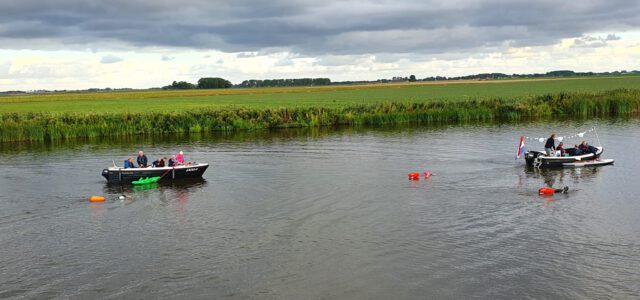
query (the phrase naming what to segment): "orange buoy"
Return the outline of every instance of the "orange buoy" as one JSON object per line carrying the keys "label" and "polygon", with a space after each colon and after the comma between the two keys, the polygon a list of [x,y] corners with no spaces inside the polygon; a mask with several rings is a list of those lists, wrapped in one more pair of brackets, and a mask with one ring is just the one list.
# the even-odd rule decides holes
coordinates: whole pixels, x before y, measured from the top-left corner
{"label": "orange buoy", "polygon": [[103,196],[91,196],[90,198],[89,196],[89,201],[92,202],[103,202],[105,201],[105,197]]}
{"label": "orange buoy", "polygon": [[419,180],[420,176],[420,174],[418,173],[409,173],[408,176],[409,180]]}
{"label": "orange buoy", "polygon": [[539,194],[542,195],[551,195],[555,193],[555,189],[547,187],[543,187],[539,189]]}
{"label": "orange buoy", "polygon": [[555,189],[548,187],[543,187],[539,189],[539,195],[552,195],[555,193],[567,193],[570,187],[566,186],[564,188],[560,189]]}

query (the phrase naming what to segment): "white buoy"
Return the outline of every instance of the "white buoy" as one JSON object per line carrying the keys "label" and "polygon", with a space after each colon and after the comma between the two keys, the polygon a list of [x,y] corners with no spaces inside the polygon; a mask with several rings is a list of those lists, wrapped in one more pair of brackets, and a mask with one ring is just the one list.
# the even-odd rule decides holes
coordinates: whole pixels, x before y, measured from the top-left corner
{"label": "white buoy", "polygon": [[119,200],[125,200],[126,196],[122,195],[120,197],[119,195]]}

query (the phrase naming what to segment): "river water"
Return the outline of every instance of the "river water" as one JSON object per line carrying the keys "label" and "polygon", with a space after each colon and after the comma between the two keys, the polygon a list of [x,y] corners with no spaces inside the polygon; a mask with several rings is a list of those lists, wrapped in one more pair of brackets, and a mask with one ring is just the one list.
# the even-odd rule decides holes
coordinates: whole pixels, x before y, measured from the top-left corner
{"label": "river water", "polygon": [[[599,121],[597,134],[605,149],[604,157],[617,159],[613,166],[545,171],[527,169],[515,156],[519,135],[545,137],[552,131],[565,136],[597,125],[587,121],[496,125],[362,129],[283,130],[181,138],[141,138],[64,142],[52,145],[2,144],[0,153],[0,298],[66,298],[301,299],[530,298],[595,299],[640,297],[640,158],[640,123],[639,119]],[[211,163],[202,180],[138,188],[107,185],[99,173],[114,160],[119,163],[142,148],[152,158],[184,150],[188,160]],[[569,193],[550,197],[538,196],[537,189],[548,185],[570,187]],[[406,173],[428,170],[435,175],[427,180],[409,181]],[[105,203],[88,203],[89,195],[106,195]],[[527,140],[527,147],[541,149],[543,144]],[[584,136],[597,145],[594,133]]]}

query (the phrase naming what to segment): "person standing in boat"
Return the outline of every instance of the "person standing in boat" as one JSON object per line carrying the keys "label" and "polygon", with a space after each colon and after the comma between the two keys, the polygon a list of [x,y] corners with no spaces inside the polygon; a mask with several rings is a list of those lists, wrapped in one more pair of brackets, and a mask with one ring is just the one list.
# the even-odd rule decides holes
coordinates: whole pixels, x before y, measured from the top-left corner
{"label": "person standing in boat", "polygon": [[142,150],[140,150],[137,159],[138,167],[141,168],[146,168],[148,165],[148,160],[146,156]]}
{"label": "person standing in boat", "polygon": [[554,132],[547,140],[544,147],[546,152],[547,156],[552,156],[556,150],[555,143],[556,134]]}

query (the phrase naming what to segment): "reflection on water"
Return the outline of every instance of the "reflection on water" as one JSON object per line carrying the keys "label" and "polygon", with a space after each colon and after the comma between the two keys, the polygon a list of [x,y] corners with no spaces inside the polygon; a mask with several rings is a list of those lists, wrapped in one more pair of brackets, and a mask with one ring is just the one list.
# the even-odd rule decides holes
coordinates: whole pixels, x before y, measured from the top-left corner
{"label": "reflection on water", "polygon": [[562,169],[548,169],[542,168],[526,167],[527,171],[526,173],[529,178],[541,178],[547,187],[560,188],[571,185],[578,185],[582,183],[587,184],[595,179],[601,167],[566,168]]}
{"label": "reflection on water", "polygon": [[203,178],[194,178],[192,179],[184,179],[177,181],[162,181],[154,183],[138,185],[113,183],[107,183],[105,180],[104,189],[104,193],[114,195],[128,195],[147,190],[152,190],[157,189],[161,191],[168,189],[178,191],[187,192],[192,189],[196,189],[206,185],[206,180]]}
{"label": "reflection on water", "polygon": [[[639,298],[640,228],[637,178],[640,162],[629,150],[640,147],[640,123],[636,120],[613,120],[599,124],[598,134],[606,149],[604,157],[616,158],[616,166],[552,170],[530,169],[513,158],[519,135],[544,136],[553,131],[562,133],[593,125],[589,121],[506,125],[467,126],[317,129],[241,132],[230,134],[80,140],[42,144],[2,144],[0,150],[4,158],[0,163],[0,298],[252,298],[287,299],[346,298],[374,299],[431,297],[436,298]],[[146,186],[107,184],[100,174],[102,168],[131,154],[140,148],[153,157],[185,150],[188,159],[211,163],[202,180],[163,182]],[[570,187],[569,193],[542,197],[536,192],[541,186]],[[426,170],[434,174],[429,180],[408,181],[406,174]],[[89,195],[104,195],[104,203],[88,203]],[[543,148],[531,142],[530,149]]]}

